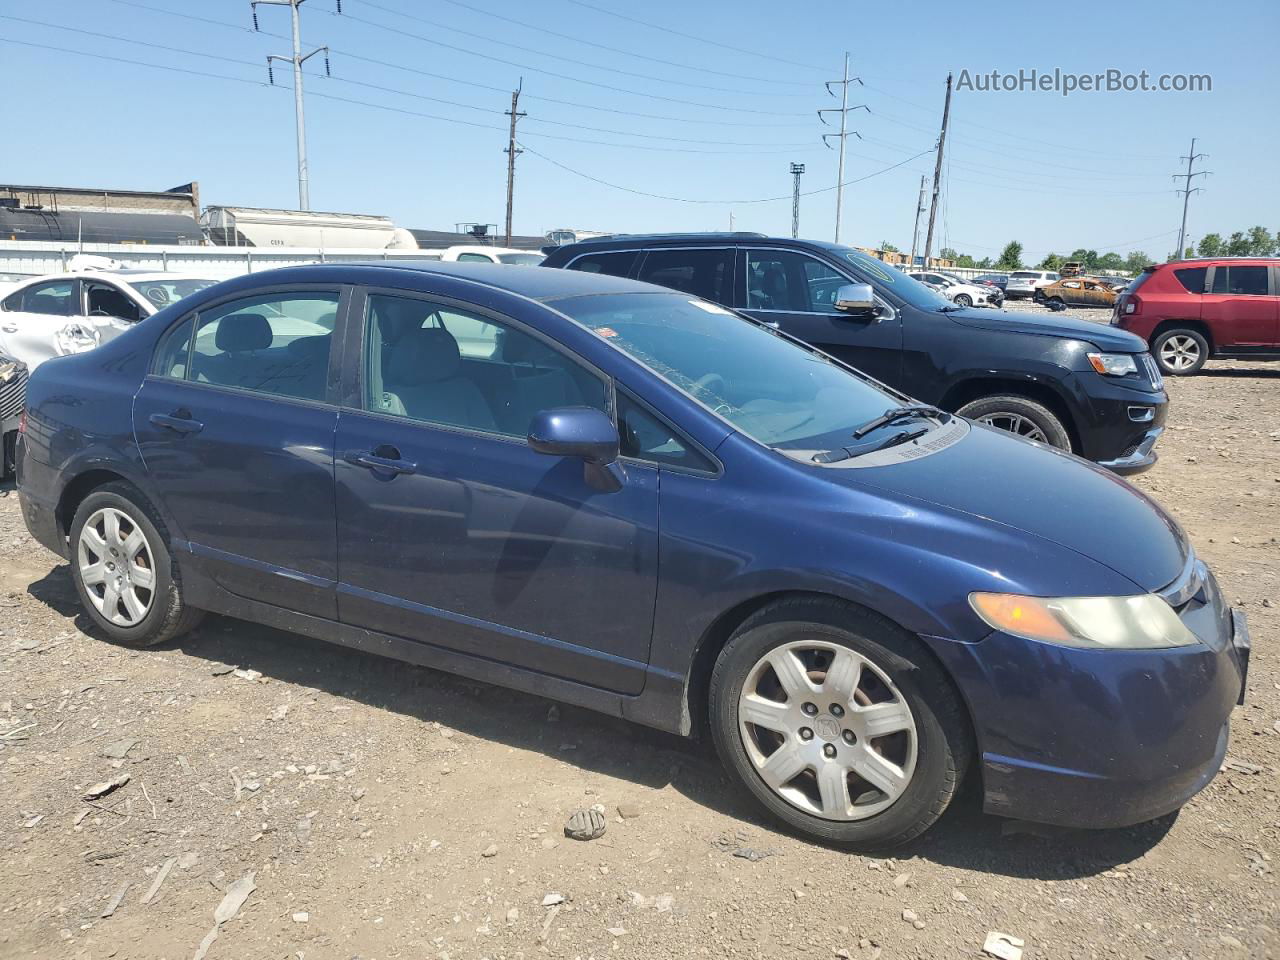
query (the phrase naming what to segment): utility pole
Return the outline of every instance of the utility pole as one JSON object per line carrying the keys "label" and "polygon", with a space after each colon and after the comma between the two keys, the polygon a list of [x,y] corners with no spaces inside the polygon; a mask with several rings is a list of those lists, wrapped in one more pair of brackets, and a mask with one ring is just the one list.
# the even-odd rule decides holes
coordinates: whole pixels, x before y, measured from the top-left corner
{"label": "utility pole", "polygon": [[805,171],[805,164],[793,162],[790,165],[790,172],[793,177],[792,233],[792,238],[798,238],[799,230],[800,177]]}
{"label": "utility pole", "polygon": [[946,82],[946,93],[941,130],[938,142],[931,201],[924,252],[924,266],[927,270],[932,250],[932,245],[938,204],[944,152],[945,139],[948,127],[953,78],[949,72]]}
{"label": "utility pole", "polygon": [[521,76],[516,90],[512,92],[511,109],[505,113],[510,117],[509,144],[505,151],[508,155],[507,190],[507,195],[505,229],[505,245],[509,247],[511,243],[512,230],[515,160],[517,154],[523,152],[516,144],[515,136],[517,120],[527,114],[518,110],[518,101],[522,88],[523,81]]}
{"label": "utility pole", "polygon": [[1195,152],[1196,138],[1192,138],[1189,155],[1179,158],[1187,160],[1187,170],[1185,174],[1173,174],[1175,181],[1180,178],[1184,179],[1184,186],[1176,190],[1184,196],[1184,202],[1178,242],[1175,259],[1182,260],[1185,256],[1185,240],[1189,198],[1192,193],[1200,192],[1202,188],[1193,188],[1191,184],[1194,177],[1208,175],[1210,171],[1192,171],[1195,161],[1206,158],[1207,154]]}
{"label": "utility pole", "polygon": [[[298,177],[299,210],[310,210],[308,171],[307,166],[302,66],[309,59],[319,53],[324,53],[326,76],[330,75],[329,48],[325,46],[316,48],[303,56],[301,49],[299,8],[305,0],[250,0],[255,32],[259,29],[257,11],[259,5],[289,6],[291,12],[292,30],[292,56],[267,55],[269,81],[274,85],[273,64],[277,60],[291,63],[293,67],[293,84],[295,99]],[[341,13],[341,5],[339,0],[337,12]]]}
{"label": "utility pole", "polygon": [[916,207],[910,260],[909,265],[914,268],[917,247],[919,236],[919,224],[920,216],[925,208],[926,177],[922,174],[921,179],[918,202]]}
{"label": "utility pole", "polygon": [[826,120],[824,114],[834,112],[840,113],[840,130],[838,134],[823,134],[823,142],[830,149],[829,137],[838,137],[839,141],[834,240],[838,243],[840,238],[844,176],[845,140],[849,134],[862,138],[857,132],[847,130],[847,115],[853,110],[861,109],[869,111],[869,107],[863,104],[848,107],[848,89],[851,82],[862,84],[861,78],[849,76],[849,55],[846,51],[844,58],[843,79],[835,81],[827,82],[825,86],[829,95],[835,96],[832,87],[838,84],[842,87],[840,108],[819,109],[817,112],[821,121],[825,124]]}

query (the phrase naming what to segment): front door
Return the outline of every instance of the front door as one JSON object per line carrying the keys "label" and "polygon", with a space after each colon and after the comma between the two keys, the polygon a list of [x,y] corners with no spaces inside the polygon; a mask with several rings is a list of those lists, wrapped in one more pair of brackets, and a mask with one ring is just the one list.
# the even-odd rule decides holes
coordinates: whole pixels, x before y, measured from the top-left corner
{"label": "front door", "polygon": [[855,282],[824,262],[804,253],[784,249],[746,248],[742,311],[753,318],[779,326],[785,332],[892,386],[900,385],[903,371],[901,316],[885,306],[873,317],[860,317],[837,311],[834,306],[836,292],[841,286]]}
{"label": "front door", "polygon": [[582,461],[538,455],[526,444],[529,421],[538,410],[567,406],[611,407],[608,381],[518,324],[460,305],[397,294],[371,293],[355,311],[365,315],[366,331],[360,369],[360,408],[341,412],[336,445],[340,617],[345,623],[624,693],[638,693],[643,684],[652,624],[657,572],[658,475],[656,468],[627,463],[622,489],[607,493],[587,482]]}
{"label": "front door", "polygon": [[337,381],[330,374],[330,350],[340,298],[338,289],[290,289],[226,301],[180,320],[161,340],[152,368],[134,402],[134,429],[148,475],[195,561],[216,582],[231,593],[313,615],[336,619],[336,545],[332,446],[338,415],[330,393]]}
{"label": "front door", "polygon": [[1274,351],[1280,340],[1278,305],[1280,301],[1269,288],[1269,271],[1266,265],[1222,264],[1211,268],[1208,290],[1202,297],[1202,318],[1208,325],[1213,336],[1215,347],[1264,352]]}

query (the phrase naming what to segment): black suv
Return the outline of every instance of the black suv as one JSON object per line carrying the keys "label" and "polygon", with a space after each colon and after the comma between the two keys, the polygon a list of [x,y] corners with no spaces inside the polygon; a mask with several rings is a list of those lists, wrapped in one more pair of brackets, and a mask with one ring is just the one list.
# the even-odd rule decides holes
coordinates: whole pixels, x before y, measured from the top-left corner
{"label": "black suv", "polygon": [[968,309],[956,306],[896,268],[849,247],[822,242],[735,233],[610,236],[554,248],[542,265],[644,280],[727,306],[809,343],[919,400],[1078,454],[1121,473],[1139,473],[1156,462],[1154,448],[1168,413],[1163,383],[1142,339],[1104,325],[1061,317]]}

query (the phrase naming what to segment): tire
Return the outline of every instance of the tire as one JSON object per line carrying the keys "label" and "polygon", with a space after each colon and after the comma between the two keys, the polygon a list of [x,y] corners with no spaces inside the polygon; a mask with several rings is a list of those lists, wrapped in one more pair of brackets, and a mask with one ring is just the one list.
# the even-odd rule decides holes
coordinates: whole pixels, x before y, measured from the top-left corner
{"label": "tire", "polygon": [[1044,302],[1053,309],[1055,304],[1057,309],[1065,308],[1067,304],[1063,298],[1058,296],[1046,298]]}
{"label": "tire", "polygon": [[1168,376],[1185,376],[1192,375],[1200,371],[1209,357],[1210,347],[1205,337],[1196,330],[1187,328],[1164,329],[1151,343],[1151,353],[1162,373]]}
{"label": "tire", "polygon": [[955,298],[953,302],[958,306],[967,308],[972,306],[973,304],[972,298],[966,294],[958,294]]}
{"label": "tire", "polygon": [[972,401],[956,411],[958,415],[1067,451],[1072,451],[1070,435],[1060,419],[1045,406],[1026,397],[1015,395],[993,395]]}
{"label": "tire", "polygon": [[112,640],[128,647],[143,648],[163,643],[193,629],[204,614],[183,602],[180,572],[170,553],[168,530],[156,510],[137,489],[126,483],[114,482],[94,490],[79,505],[70,528],[71,574],[84,609],[96,626]]}
{"label": "tire", "polygon": [[[835,600],[799,598],[770,604],[741,624],[720,653],[711,677],[708,704],[713,739],[724,766],[776,819],[800,834],[829,843],[869,850],[894,847],[918,837],[942,815],[958,789],[973,753],[969,720],[950,680],[918,638],[869,611]],[[792,680],[810,685],[815,671],[835,667],[844,678],[855,678],[849,697],[838,691],[848,688],[835,679],[823,692],[804,686],[783,702],[769,701],[767,721],[785,729],[785,735],[743,719],[762,705],[761,685],[779,676],[763,664],[766,656],[799,665],[794,650],[811,659],[807,675],[802,664]],[[892,710],[894,718],[911,726],[888,734],[868,734],[858,698],[866,699],[871,689],[870,706]],[[759,768],[779,756],[805,768],[772,787]],[[894,796],[860,777],[852,763],[891,785]],[[816,715],[809,720],[801,705],[811,696]],[[826,798],[818,785],[818,771],[825,771]],[[857,675],[837,665],[861,664]],[[881,711],[876,720],[888,728],[890,717]]]}

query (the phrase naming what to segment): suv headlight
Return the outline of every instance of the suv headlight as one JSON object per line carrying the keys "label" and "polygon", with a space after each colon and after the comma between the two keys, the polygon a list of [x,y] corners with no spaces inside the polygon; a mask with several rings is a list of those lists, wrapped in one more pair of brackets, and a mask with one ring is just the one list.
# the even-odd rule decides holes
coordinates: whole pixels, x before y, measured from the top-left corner
{"label": "suv headlight", "polygon": [[1017,595],[975,592],[970,595],[970,604],[979,617],[994,629],[1025,638],[1066,646],[1090,649],[1151,649],[1185,646],[1199,642],[1164,599],[1152,594],[1122,597],[1041,598]]}
{"label": "suv headlight", "polygon": [[1090,353],[1086,355],[1094,369],[1100,374],[1111,376],[1123,376],[1137,373],[1138,368],[1134,356],[1130,354]]}

